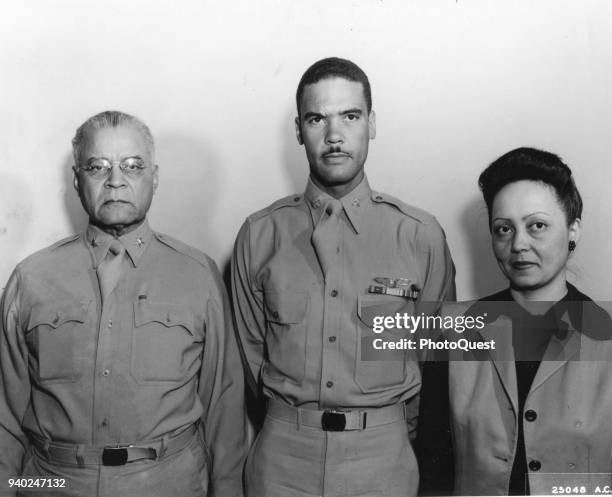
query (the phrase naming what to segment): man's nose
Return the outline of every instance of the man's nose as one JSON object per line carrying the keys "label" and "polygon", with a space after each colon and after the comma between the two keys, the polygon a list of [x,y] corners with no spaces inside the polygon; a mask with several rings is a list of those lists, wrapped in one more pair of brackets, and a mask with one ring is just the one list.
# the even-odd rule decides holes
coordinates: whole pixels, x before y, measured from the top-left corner
{"label": "man's nose", "polygon": [[329,122],[327,127],[325,141],[329,144],[337,144],[343,142],[343,136],[340,123],[336,119],[331,119]]}
{"label": "man's nose", "polygon": [[116,188],[120,187],[125,185],[125,178],[121,169],[118,164],[112,164],[109,175],[105,183],[108,186]]}

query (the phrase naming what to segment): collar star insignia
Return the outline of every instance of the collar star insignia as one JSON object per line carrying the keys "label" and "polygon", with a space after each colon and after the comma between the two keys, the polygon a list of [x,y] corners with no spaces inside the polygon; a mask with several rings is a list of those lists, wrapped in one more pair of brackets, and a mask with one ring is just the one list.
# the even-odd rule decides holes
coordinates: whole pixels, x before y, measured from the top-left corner
{"label": "collar star insignia", "polygon": [[136,244],[140,249],[144,244],[144,242],[141,237],[138,237],[136,240]]}

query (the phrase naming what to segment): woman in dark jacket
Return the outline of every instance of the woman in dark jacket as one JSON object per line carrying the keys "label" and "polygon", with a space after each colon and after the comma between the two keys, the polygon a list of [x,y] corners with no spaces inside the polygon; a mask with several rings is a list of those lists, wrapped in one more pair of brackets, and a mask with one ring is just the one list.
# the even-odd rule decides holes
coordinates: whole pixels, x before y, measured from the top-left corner
{"label": "woman in dark jacket", "polygon": [[471,304],[447,305],[442,314],[482,316],[486,326],[464,336],[474,342],[496,343],[494,349],[451,353],[450,362],[428,362],[424,369],[419,436],[418,442],[423,493],[450,492],[463,495],[551,494],[558,487],[577,487],[579,493],[594,493],[596,484],[611,484],[609,475],[593,475],[612,472],[612,321],[605,311],[566,281],[566,263],[580,242],[582,201],[569,169],[556,155],[531,148],[519,148],[500,157],[480,175],[479,182],[488,211],[493,251],[502,272],[508,280],[509,288]]}

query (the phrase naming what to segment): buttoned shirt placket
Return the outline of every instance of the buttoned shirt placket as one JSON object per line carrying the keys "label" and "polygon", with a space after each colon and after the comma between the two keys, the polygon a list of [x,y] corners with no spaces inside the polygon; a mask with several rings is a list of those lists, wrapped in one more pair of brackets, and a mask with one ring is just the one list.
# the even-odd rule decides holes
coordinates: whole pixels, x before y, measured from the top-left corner
{"label": "buttoned shirt placket", "polygon": [[[322,337],[323,343],[321,349],[321,370],[319,390],[319,408],[337,407],[337,370],[335,366],[340,359],[340,353],[342,317],[342,296],[339,290],[343,278],[344,266],[344,231],[346,225],[343,210],[339,215],[336,243],[336,251],[334,263],[330,265],[327,274],[323,275],[324,284],[323,305],[323,324]],[[322,205],[312,214],[320,218],[325,215],[325,202],[324,197],[316,200],[313,206]]]}
{"label": "buttoned shirt placket", "polygon": [[[119,372],[129,375],[131,327],[134,319],[128,287],[130,279],[129,274],[137,269],[136,262],[144,251],[150,230],[143,225],[134,232],[121,237],[126,249],[122,267],[125,271],[110,294],[103,301],[98,288],[97,294],[98,320],[93,387],[93,411],[92,444],[99,446],[109,445],[123,439],[121,432],[121,420],[113,417],[115,406],[113,400],[116,396],[116,386],[115,378]],[[109,236],[99,232],[92,235],[90,243],[94,256],[97,267],[106,254],[110,240]],[[90,227],[88,238],[92,232]]]}

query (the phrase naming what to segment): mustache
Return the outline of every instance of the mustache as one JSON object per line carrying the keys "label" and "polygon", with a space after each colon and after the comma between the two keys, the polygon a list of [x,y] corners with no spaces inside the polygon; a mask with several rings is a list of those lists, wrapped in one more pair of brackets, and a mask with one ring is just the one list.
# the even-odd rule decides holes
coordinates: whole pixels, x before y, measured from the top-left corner
{"label": "mustache", "polygon": [[339,146],[331,146],[321,155],[325,156],[331,154],[344,154],[348,156],[352,155],[348,152],[344,150]]}

